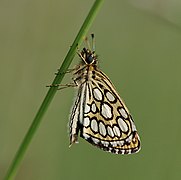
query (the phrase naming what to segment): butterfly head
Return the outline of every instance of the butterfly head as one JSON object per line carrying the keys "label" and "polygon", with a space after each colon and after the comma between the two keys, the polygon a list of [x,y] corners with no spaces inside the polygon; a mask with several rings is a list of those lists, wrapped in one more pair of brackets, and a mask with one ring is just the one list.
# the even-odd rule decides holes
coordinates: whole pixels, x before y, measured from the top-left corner
{"label": "butterfly head", "polygon": [[97,65],[97,55],[95,53],[95,41],[94,34],[91,34],[92,41],[90,42],[89,43],[87,36],[84,41],[85,41],[85,44],[87,48],[84,47],[81,52],[78,52],[78,54],[82,60],[86,65]]}
{"label": "butterfly head", "polygon": [[94,51],[88,50],[90,49],[83,48],[83,49],[79,55],[84,62],[85,63],[90,65],[95,64],[97,64],[97,56]]}

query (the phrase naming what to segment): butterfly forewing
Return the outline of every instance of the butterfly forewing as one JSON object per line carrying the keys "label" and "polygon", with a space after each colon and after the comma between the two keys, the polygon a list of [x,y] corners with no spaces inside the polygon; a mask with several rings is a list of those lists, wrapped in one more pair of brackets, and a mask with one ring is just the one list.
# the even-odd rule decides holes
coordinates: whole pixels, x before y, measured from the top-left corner
{"label": "butterfly forewing", "polygon": [[129,112],[124,103],[116,91],[113,85],[107,76],[101,71],[97,67],[97,56],[92,52],[88,49],[84,49],[79,55],[83,62],[79,65],[74,74],[74,80],[78,86],[78,92],[76,100],[74,105],[72,109],[70,120],[70,144],[77,142],[78,134],[90,143],[104,150],[112,153],[121,154],[129,154],[137,152],[140,150],[140,142],[135,125],[131,116]]}

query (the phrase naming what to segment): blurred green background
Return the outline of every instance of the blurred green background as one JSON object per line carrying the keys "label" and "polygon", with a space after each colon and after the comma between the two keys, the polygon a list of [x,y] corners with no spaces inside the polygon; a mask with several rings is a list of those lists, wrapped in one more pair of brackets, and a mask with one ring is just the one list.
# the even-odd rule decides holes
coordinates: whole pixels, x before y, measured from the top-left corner
{"label": "blurred green background", "polygon": [[[53,180],[70,179],[78,180],[82,179],[91,180],[130,179],[149,180],[181,180],[181,142],[180,138],[181,116],[181,67],[181,2],[176,0],[161,1],[157,0],[142,0],[114,1],[105,1],[89,33],[95,33],[96,39],[96,51],[99,56],[100,67],[110,78],[125,101],[135,120],[142,142],[142,149],[138,154],[130,155],[117,155],[106,153],[88,144],[85,140],[79,139],[79,144],[69,148],[68,128],[67,127],[69,116],[75,93],[73,87],[58,92],[50,106],[26,154],[16,178],[18,180]],[[1,0],[0,6],[0,96],[0,180],[3,178],[39,107],[48,90],[45,86],[51,83],[54,77],[54,73],[63,60],[94,1],[79,0],[75,1],[57,0]],[[62,83],[70,82],[71,77],[68,73]],[[78,63],[79,59],[76,55],[72,66]]]}

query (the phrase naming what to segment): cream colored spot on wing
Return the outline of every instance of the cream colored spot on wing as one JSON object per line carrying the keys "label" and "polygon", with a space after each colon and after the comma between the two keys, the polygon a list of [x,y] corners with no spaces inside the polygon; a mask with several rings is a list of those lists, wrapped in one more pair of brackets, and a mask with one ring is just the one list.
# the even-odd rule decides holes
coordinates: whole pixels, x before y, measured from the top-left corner
{"label": "cream colored spot on wing", "polygon": [[94,119],[92,119],[91,122],[91,128],[94,132],[98,132],[98,125],[96,120]]}
{"label": "cream colored spot on wing", "polygon": [[88,134],[84,133],[83,135],[85,139],[91,138],[90,137]]}
{"label": "cream colored spot on wing", "polygon": [[92,137],[93,142],[96,144],[97,144],[101,141],[99,139],[95,138]]}
{"label": "cream colored spot on wing", "polygon": [[91,109],[93,113],[96,113],[97,109],[96,104],[94,102],[91,106]]}
{"label": "cream colored spot on wing", "polygon": [[119,126],[123,132],[127,132],[128,130],[128,126],[125,121],[121,118],[117,118],[119,119],[117,121]]}
{"label": "cream colored spot on wing", "polygon": [[102,144],[106,147],[110,146],[109,145],[109,142],[105,141],[101,141]]}
{"label": "cream colored spot on wing", "polygon": [[118,127],[116,126],[114,126],[113,129],[115,135],[119,137],[120,137],[121,133]]}
{"label": "cream colored spot on wing", "polygon": [[85,107],[84,111],[85,113],[89,113],[90,111],[90,105],[86,104]]}
{"label": "cream colored spot on wing", "polygon": [[101,135],[106,136],[106,130],[105,126],[101,121],[99,124],[99,131]]}
{"label": "cream colored spot on wing", "polygon": [[101,112],[102,116],[106,119],[111,119],[113,115],[112,114],[112,110],[110,106],[108,104],[104,103],[103,103],[101,107]]}
{"label": "cream colored spot on wing", "polygon": [[115,101],[115,98],[111,92],[107,91],[106,94],[106,98],[107,96],[108,101],[112,102]]}
{"label": "cream colored spot on wing", "polygon": [[131,117],[130,120],[132,128],[133,131],[137,131],[136,128],[136,127]]}
{"label": "cream colored spot on wing", "polygon": [[93,93],[94,97],[97,101],[102,101],[103,100],[103,96],[101,92],[98,88],[94,88],[96,89],[93,89]]}
{"label": "cream colored spot on wing", "polygon": [[90,121],[89,117],[85,117],[83,123],[84,126],[87,127],[90,125]]}
{"label": "cream colored spot on wing", "polygon": [[119,111],[121,115],[125,118],[129,117],[128,116],[124,108],[120,108]]}
{"label": "cream colored spot on wing", "polygon": [[110,137],[114,137],[114,134],[112,129],[109,125],[107,128],[108,134]]}
{"label": "cream colored spot on wing", "polygon": [[117,142],[114,141],[109,143],[114,147],[115,147],[117,146]]}

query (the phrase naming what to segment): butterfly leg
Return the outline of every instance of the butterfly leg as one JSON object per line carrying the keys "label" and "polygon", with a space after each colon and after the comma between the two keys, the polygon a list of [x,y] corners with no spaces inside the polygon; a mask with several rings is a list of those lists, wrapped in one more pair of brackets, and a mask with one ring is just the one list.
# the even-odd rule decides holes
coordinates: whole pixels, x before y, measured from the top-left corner
{"label": "butterfly leg", "polygon": [[73,80],[73,83],[63,84],[52,84],[45,86],[48,87],[57,87],[57,90],[66,89],[64,88],[73,87],[77,87],[78,85],[76,81],[77,80]]}
{"label": "butterfly leg", "polygon": [[76,70],[75,68],[71,69],[68,69],[68,70],[64,72],[60,72],[60,69],[57,69],[58,72],[55,73],[55,75],[58,75],[70,73]]}

